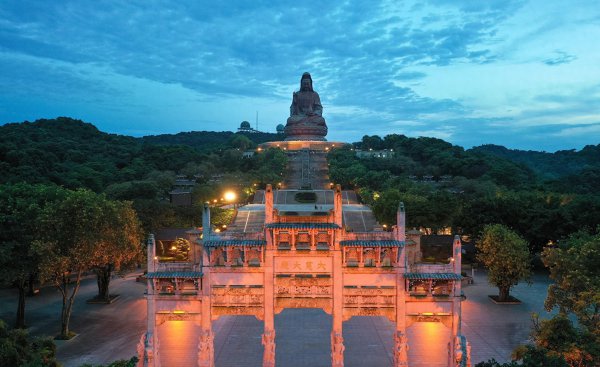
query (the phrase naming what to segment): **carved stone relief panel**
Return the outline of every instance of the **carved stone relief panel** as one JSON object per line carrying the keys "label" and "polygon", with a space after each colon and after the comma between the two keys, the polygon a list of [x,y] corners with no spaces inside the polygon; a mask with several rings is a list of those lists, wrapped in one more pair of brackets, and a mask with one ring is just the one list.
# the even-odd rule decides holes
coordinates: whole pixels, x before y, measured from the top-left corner
{"label": "carved stone relief panel", "polygon": [[264,315],[264,311],[262,306],[212,306],[212,319],[215,320],[220,316],[227,315],[248,315],[257,317],[257,319],[262,320]]}
{"label": "carved stone relief panel", "polygon": [[211,299],[213,305],[232,306],[249,305],[247,306],[256,305],[262,305],[264,296],[264,292],[263,288],[241,287],[213,287],[211,290]]}
{"label": "carved stone relief panel", "polygon": [[178,313],[162,312],[156,314],[156,324],[161,325],[168,321],[199,321],[201,318],[201,314],[195,313]]}
{"label": "carved stone relief panel", "polygon": [[323,309],[325,313],[332,314],[332,300],[325,298],[279,298],[275,300],[275,312],[276,314],[280,313],[283,309],[290,308],[318,308]]}
{"label": "carved stone relief panel", "polygon": [[395,304],[396,289],[394,288],[352,288],[346,287],[344,290],[344,303],[346,307],[366,307],[370,306],[381,307],[393,307]]}
{"label": "carved stone relief panel", "polygon": [[396,315],[394,307],[385,307],[387,308],[379,307],[355,307],[349,308],[345,307],[343,311],[343,320],[346,321],[355,316],[382,316],[387,317],[390,321],[395,322]]}
{"label": "carved stone relief panel", "polygon": [[282,297],[301,298],[305,297],[330,298],[332,295],[332,282],[330,278],[318,278],[314,277],[308,278],[290,277],[288,278],[276,278],[276,282],[275,287],[276,297]]}

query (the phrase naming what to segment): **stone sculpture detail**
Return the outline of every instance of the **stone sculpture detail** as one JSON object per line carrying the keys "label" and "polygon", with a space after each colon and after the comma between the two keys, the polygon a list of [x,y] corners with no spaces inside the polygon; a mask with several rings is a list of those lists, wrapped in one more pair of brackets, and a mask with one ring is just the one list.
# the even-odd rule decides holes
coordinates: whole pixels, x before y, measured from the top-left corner
{"label": "stone sculpture detail", "polygon": [[339,332],[332,331],[331,336],[331,342],[332,350],[331,354],[332,362],[332,367],[344,367],[344,359],[343,355],[345,348],[343,344],[343,338],[341,333]]}
{"label": "stone sculpture detail", "polygon": [[[465,336],[461,335],[457,335],[455,339],[454,358],[454,366],[459,367],[471,367],[471,357],[470,355],[471,351],[471,346],[467,341]],[[449,346],[450,349],[450,343]]]}
{"label": "stone sculpture detail", "polygon": [[286,141],[303,140],[324,141],[327,133],[327,127],[324,119],[322,115],[323,108],[318,93],[313,90],[311,75],[306,72],[301,76],[300,90],[293,93],[292,103],[290,107],[290,116],[288,119],[284,130],[286,135]]}
{"label": "stone sculpture detail", "polygon": [[406,335],[400,331],[396,331],[394,338],[394,367],[408,366],[408,350],[409,348]]}
{"label": "stone sculpture detail", "polygon": [[154,351],[158,349],[158,341],[154,342],[154,337],[152,332],[147,332],[143,334],[137,347],[138,357],[139,359],[137,365],[138,367],[151,366],[157,367],[160,366],[159,360],[156,355]]}
{"label": "stone sculpture detail", "polygon": [[275,339],[275,330],[265,330],[265,332],[262,336],[262,344],[264,347],[263,363],[263,367],[275,367],[275,346],[276,348]]}
{"label": "stone sculpture detail", "polygon": [[214,336],[211,330],[203,330],[199,338],[198,353],[198,366],[203,367],[214,367],[214,346],[213,344],[214,340]]}

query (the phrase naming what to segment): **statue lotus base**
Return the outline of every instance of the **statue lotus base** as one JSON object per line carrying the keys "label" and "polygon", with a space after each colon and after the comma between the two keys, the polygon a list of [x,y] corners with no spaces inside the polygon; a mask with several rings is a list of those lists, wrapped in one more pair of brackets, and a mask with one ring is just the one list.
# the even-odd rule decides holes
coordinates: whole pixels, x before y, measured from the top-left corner
{"label": "statue lotus base", "polygon": [[322,125],[305,124],[299,123],[301,124],[289,125],[286,126],[284,131],[287,137],[284,141],[326,141],[325,137],[327,134],[327,127]]}
{"label": "statue lotus base", "polygon": [[283,150],[289,151],[293,151],[305,149],[313,150],[318,151],[328,151],[332,149],[341,147],[349,144],[340,142],[333,142],[314,140],[286,140],[284,141],[279,141],[269,142],[263,143],[259,145],[259,150],[264,150],[270,148],[279,148]]}

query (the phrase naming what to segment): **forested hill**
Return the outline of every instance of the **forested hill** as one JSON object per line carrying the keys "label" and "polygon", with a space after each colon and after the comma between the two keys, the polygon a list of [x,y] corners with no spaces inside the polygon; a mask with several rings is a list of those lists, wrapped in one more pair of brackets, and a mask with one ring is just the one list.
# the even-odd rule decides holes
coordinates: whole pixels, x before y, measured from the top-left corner
{"label": "forested hill", "polygon": [[177,134],[166,134],[145,136],[141,138],[143,142],[162,145],[185,145],[208,150],[216,148],[220,145],[226,144],[231,140],[234,135],[243,135],[247,137],[253,142],[258,144],[270,141],[280,140],[281,136],[277,134],[260,132],[254,133],[237,133],[226,131],[221,132],[205,131],[194,131],[192,132],[181,132]]}
{"label": "forested hill", "polygon": [[55,119],[41,119],[34,122],[12,123],[0,126],[0,183],[28,182],[33,183],[53,183],[69,188],[87,187],[97,192],[103,191],[109,184],[143,179],[148,173],[156,170],[178,172],[190,164],[203,162],[212,150],[237,148],[245,149],[259,142],[274,138],[276,134],[246,134],[247,140],[243,135],[230,132],[195,132],[137,138],[101,132],[94,125],[66,117],[60,117]]}
{"label": "forested hill", "polygon": [[541,176],[546,178],[553,179],[578,174],[592,170],[600,170],[600,144],[596,145],[589,145],[578,151],[574,150],[564,150],[553,153],[517,150],[509,149],[502,146],[494,145],[489,144],[472,148],[470,151],[490,154],[524,164]]}

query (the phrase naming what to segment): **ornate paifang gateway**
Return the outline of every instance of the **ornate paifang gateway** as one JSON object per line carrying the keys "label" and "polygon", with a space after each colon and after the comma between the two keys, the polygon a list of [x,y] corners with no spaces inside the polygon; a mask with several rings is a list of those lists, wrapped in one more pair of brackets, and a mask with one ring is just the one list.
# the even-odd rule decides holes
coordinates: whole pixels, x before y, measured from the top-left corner
{"label": "ornate paifang gateway", "polygon": [[[397,224],[390,233],[382,230],[376,223],[367,229],[364,216],[373,215],[368,208],[351,199],[353,193],[342,191],[338,184],[334,189],[313,190],[318,198],[317,204],[288,203],[297,190],[274,190],[268,184],[265,191],[256,194],[262,199],[239,209],[236,219],[225,233],[211,232],[209,207],[204,207],[202,235],[190,231],[189,236],[194,243],[189,262],[157,262],[155,241],[152,235],[148,242],[147,308],[147,332],[142,336],[138,349],[141,366],[161,366],[161,357],[159,324],[171,321],[183,322],[195,331],[195,349],[188,352],[197,366],[214,367],[214,336],[211,323],[222,315],[252,315],[264,321],[263,346],[263,367],[275,367],[276,335],[273,316],[287,308],[320,308],[333,317],[331,335],[331,366],[344,366],[343,322],[355,316],[383,316],[395,323],[393,363],[395,367],[409,366],[407,329],[412,323],[424,321],[439,321],[452,329],[448,347],[448,366],[470,366],[470,348],[460,330],[461,300],[461,243],[459,237],[454,237],[453,260],[449,265],[420,265],[420,234],[406,233],[404,208],[401,203],[397,212]],[[289,155],[302,160],[325,152],[288,151]],[[163,367],[180,366],[180,362],[162,361]],[[355,221],[358,214],[362,221]]]}

